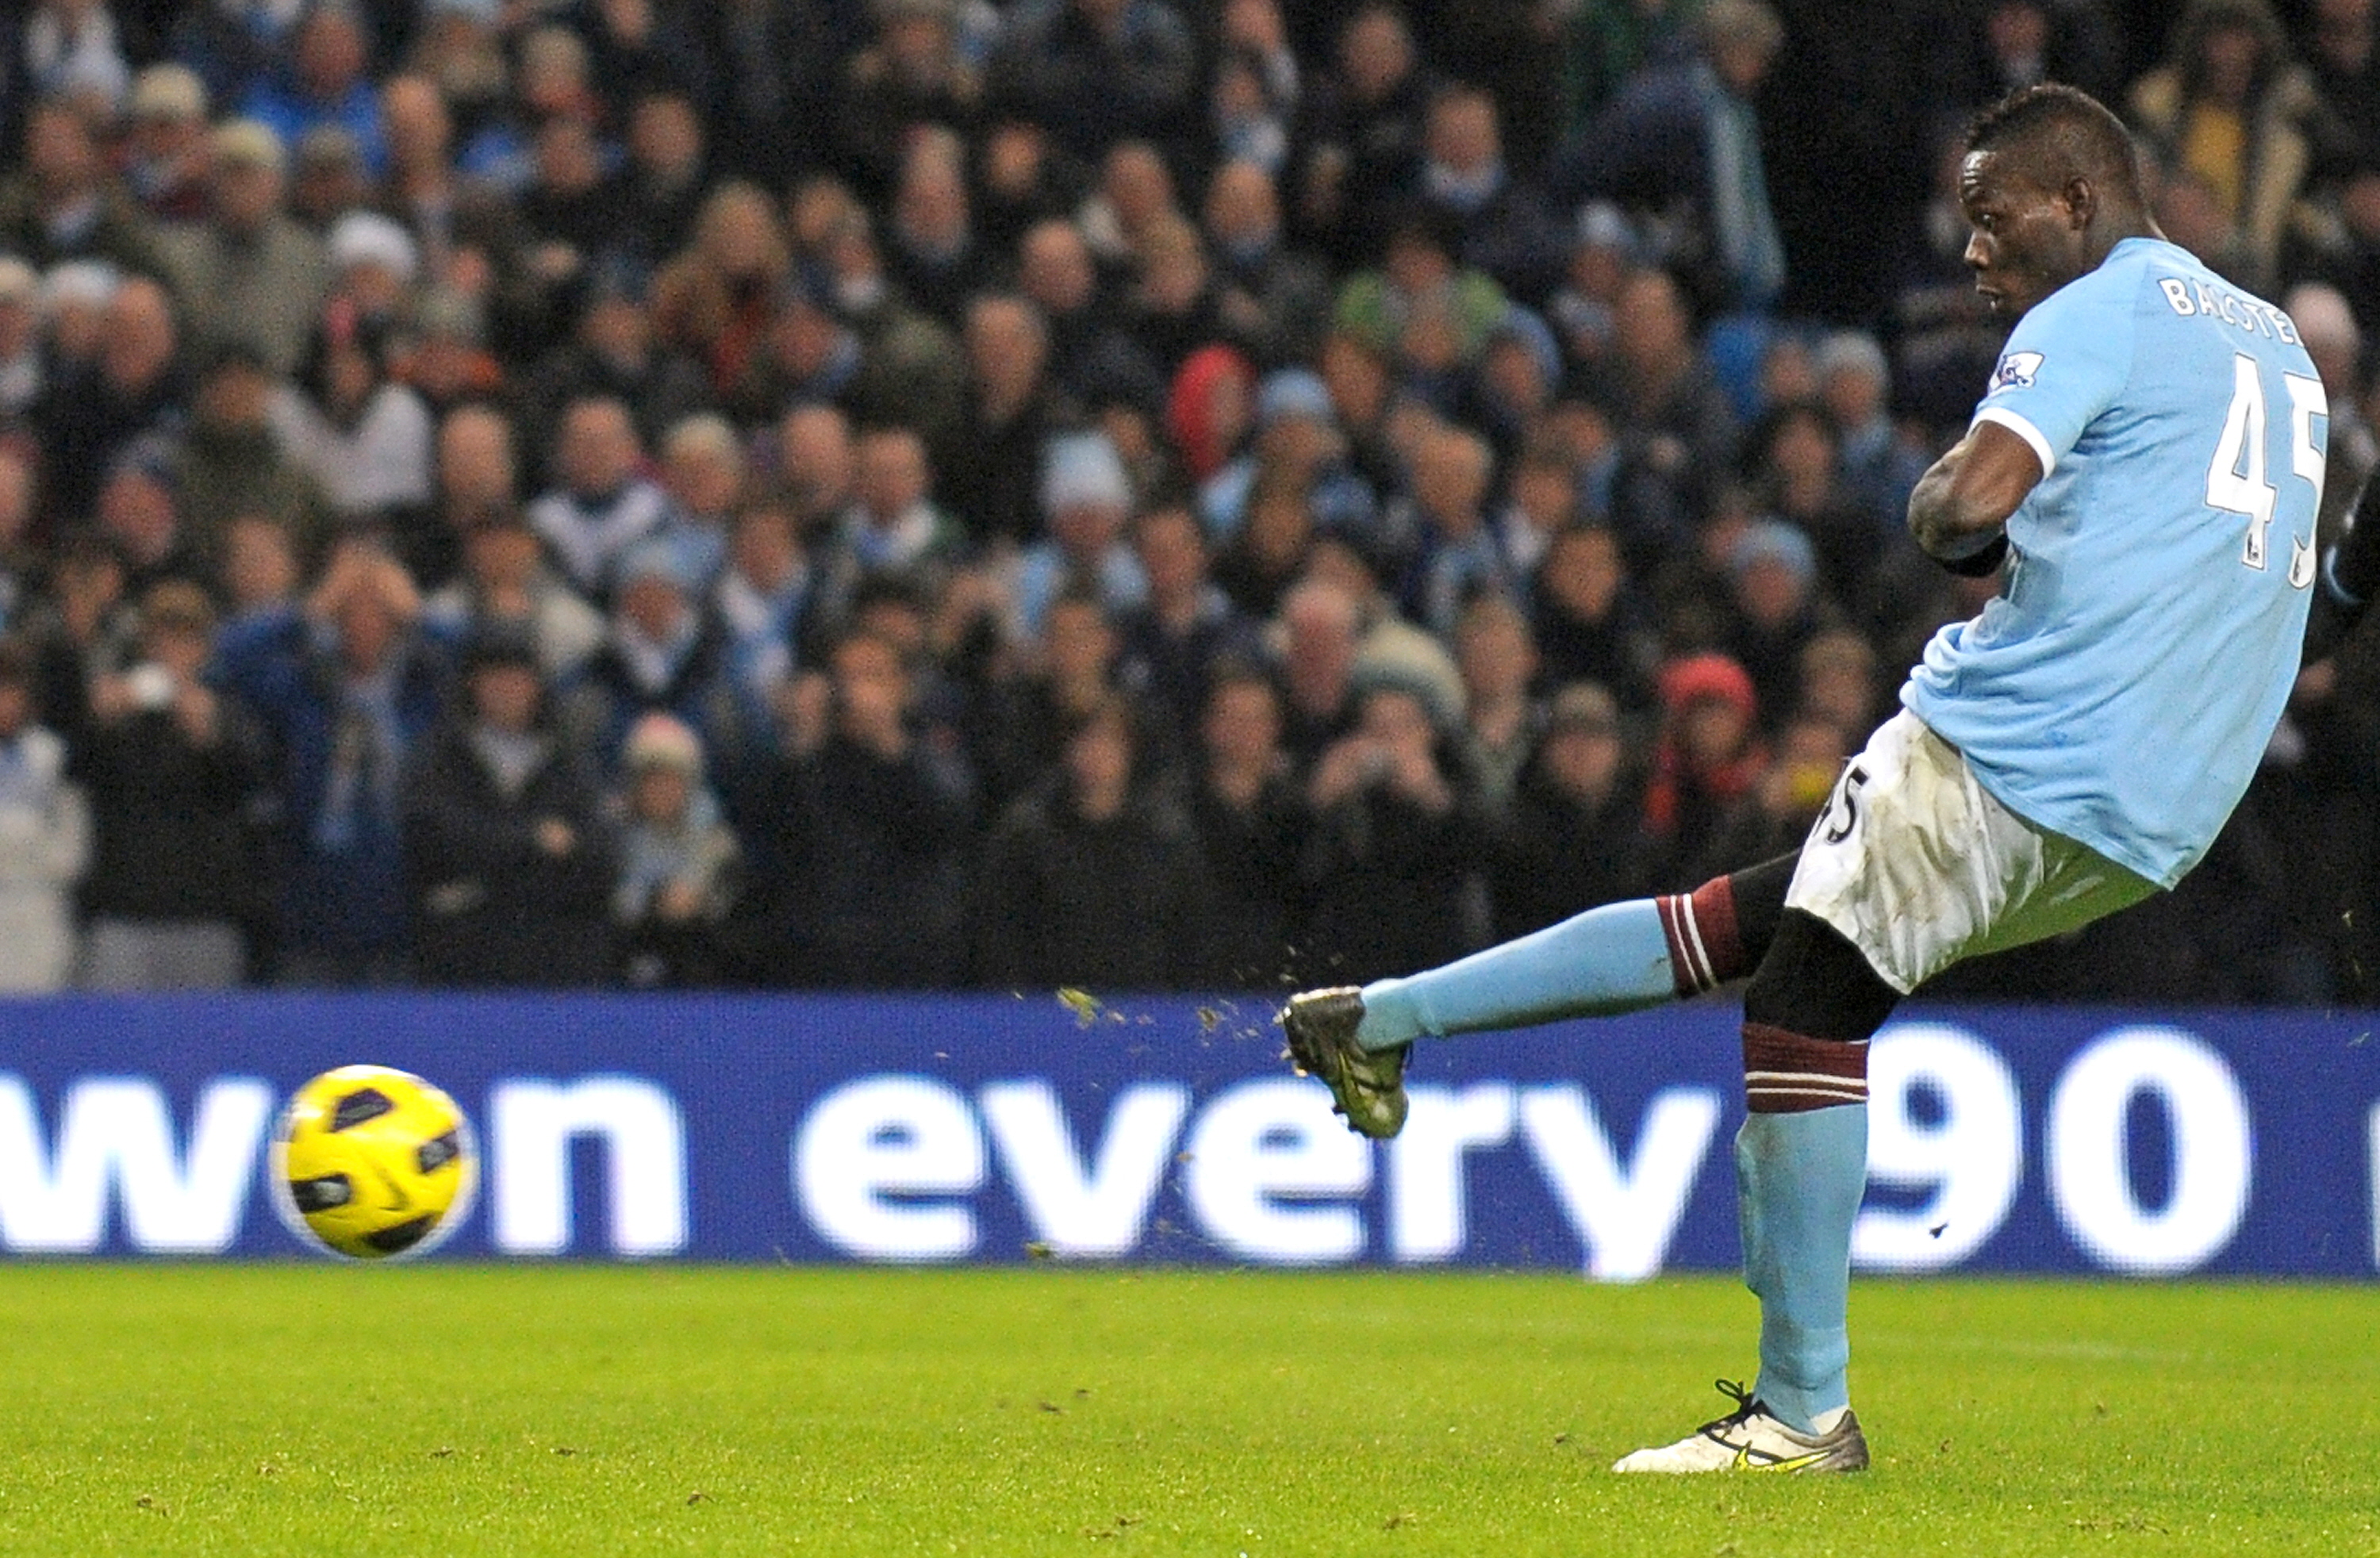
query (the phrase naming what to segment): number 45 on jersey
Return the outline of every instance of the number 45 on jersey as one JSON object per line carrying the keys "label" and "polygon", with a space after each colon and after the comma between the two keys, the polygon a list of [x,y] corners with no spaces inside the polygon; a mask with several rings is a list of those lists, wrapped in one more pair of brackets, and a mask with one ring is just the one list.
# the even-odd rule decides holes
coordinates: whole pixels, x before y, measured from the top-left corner
{"label": "number 45 on jersey", "polygon": [[[2267,531],[2274,517],[2277,494],[2266,470],[2266,400],[2262,373],[2253,357],[2236,353],[2234,394],[2207,473],[2206,502],[2211,506],[2241,516],[2247,520],[2241,565],[2261,571],[2266,568]],[[2312,512],[2320,508],[2325,458],[2313,440],[2313,419],[2327,416],[2326,395],[2319,380],[2287,372],[2280,375],[2289,405],[2291,472],[2313,486]],[[2316,547],[2292,537],[2289,585],[2306,589],[2313,578]]]}

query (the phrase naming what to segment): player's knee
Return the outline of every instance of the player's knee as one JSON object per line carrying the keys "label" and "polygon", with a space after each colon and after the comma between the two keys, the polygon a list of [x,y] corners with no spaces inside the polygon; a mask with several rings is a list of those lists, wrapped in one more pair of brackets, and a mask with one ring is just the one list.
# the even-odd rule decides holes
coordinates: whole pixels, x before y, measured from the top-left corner
{"label": "player's knee", "polygon": [[1778,917],[1774,935],[1745,992],[1745,1024],[1840,1043],[1865,1041],[1879,1029],[1900,999],[1899,992],[1876,973],[1858,948],[1831,926],[1804,910],[1785,908]]}

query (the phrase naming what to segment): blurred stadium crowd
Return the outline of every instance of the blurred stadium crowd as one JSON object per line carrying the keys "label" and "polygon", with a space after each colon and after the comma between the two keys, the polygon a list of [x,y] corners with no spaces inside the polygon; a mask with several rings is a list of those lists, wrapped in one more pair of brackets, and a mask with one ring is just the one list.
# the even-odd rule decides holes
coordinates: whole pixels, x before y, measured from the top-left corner
{"label": "blurred stadium crowd", "polygon": [[[1909,486],[1965,420],[1998,348],[1965,278],[1954,182],[1961,120],[2013,85],[2068,79],[2120,105],[2152,150],[2168,232],[2294,315],[2328,385],[2331,524],[2374,463],[2380,299],[2380,55],[2372,0],[27,0],[0,30],[0,971],[11,988],[401,984],[1248,988],[1401,972],[1611,897],[1680,884],[1792,847],[1930,632],[1992,592],[1927,565],[1901,533]],[[2241,1001],[2367,1000],[2380,894],[2380,659],[2366,644],[2307,672],[2248,804],[2183,890],[2064,943],[1962,972],[1965,992]]]}

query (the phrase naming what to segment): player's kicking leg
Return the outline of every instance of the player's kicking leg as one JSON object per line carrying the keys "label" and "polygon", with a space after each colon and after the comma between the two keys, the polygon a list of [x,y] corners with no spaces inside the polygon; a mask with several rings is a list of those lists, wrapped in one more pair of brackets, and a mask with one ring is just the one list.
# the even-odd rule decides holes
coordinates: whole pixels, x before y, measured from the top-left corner
{"label": "player's kicking leg", "polygon": [[2026,824],[1982,790],[1959,754],[1905,712],[1882,726],[1846,773],[1802,854],[1682,896],[1613,906],[1413,979],[1297,997],[1284,1016],[1293,1059],[1326,1082],[1357,1130],[1388,1137],[1403,1122],[1402,1049],[1417,1038],[1637,1009],[1758,968],[1746,995],[1742,1043],[1748,1115],[1736,1141],[1736,1161],[1746,1282],[1761,1300],[1760,1376],[1734,1411],[1678,1442],[1625,1456],[1617,1470],[1676,1472],[1730,1469],[1848,1470],[1865,1465],[1865,1442],[1848,1401],[1849,1245],[1865,1179],[1867,1042],[1902,994],[1950,962],[2065,931],[2146,895],[2153,885],[2076,843]]}
{"label": "player's kicking leg", "polygon": [[1415,1039],[1512,1029],[1577,1016],[1619,1015],[1703,992],[1749,974],[1767,952],[1796,859],[1790,855],[1707,882],[1693,892],[1606,905],[1544,930],[1415,976],[1303,992],[1291,998],[1281,1016],[1290,1057],[1300,1070],[1325,1082],[1353,1129],[1374,1138],[1394,1137],[1407,1114],[1402,1076],[1409,1047]]}
{"label": "player's kicking leg", "polygon": [[1900,997],[1846,938],[1813,915],[1783,907],[1798,858],[1790,856],[1678,895],[1612,905],[1414,978],[1300,993],[1282,1014],[1292,1059],[1328,1085],[1353,1128],[1373,1138],[1393,1137],[1405,1120],[1404,1060],[1415,1039],[1638,1010],[1757,971],[1746,994],[1743,1050],[1749,1114],[1736,1145],[1746,1282],[1762,1300],[1761,1374],[1754,1391],[1727,1386],[1738,1407],[1675,1443],[1636,1452],[1614,1467],[1625,1472],[1850,1471],[1867,1466],[1867,1443],[1848,1402],[1848,1259],[1851,1232],[1865,1181],[1865,1043]]}

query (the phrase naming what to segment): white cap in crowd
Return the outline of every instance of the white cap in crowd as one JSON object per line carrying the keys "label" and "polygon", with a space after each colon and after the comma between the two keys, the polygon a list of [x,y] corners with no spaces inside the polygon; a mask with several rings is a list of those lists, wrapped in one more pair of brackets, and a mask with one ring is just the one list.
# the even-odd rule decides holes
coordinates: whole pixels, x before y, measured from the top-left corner
{"label": "white cap in crowd", "polygon": [[399,282],[410,284],[417,273],[419,259],[414,240],[399,223],[377,213],[359,211],[346,213],[332,227],[327,243],[334,266],[341,271],[358,264],[374,264],[390,272]]}

